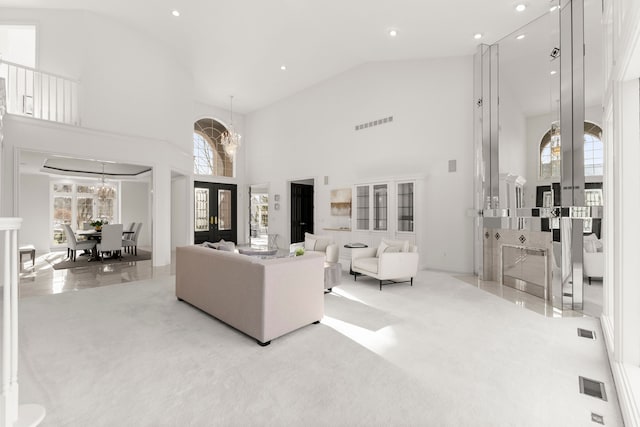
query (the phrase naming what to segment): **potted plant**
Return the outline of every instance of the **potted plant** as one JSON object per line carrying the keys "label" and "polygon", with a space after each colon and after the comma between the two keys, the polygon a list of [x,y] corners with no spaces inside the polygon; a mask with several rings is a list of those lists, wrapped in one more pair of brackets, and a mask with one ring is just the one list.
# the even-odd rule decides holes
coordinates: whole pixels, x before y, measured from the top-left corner
{"label": "potted plant", "polygon": [[107,222],[109,221],[99,219],[98,220],[94,220],[90,222],[90,225],[94,227],[96,231],[101,231],[102,226],[109,223]]}

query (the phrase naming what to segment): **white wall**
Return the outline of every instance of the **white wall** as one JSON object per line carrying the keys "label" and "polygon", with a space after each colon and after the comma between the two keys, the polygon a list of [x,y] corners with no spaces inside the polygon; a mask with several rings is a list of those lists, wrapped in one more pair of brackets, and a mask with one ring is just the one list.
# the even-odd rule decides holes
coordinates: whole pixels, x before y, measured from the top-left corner
{"label": "white wall", "polygon": [[190,235],[192,229],[190,220],[190,195],[193,191],[184,191],[192,186],[187,176],[180,176],[172,179],[171,188],[171,249],[174,250],[178,246],[182,246],[187,245],[193,241]]}
{"label": "white wall", "polygon": [[[428,268],[472,272],[472,221],[465,216],[465,209],[472,207],[473,174],[472,85],[472,57],[459,57],[447,59],[374,63],[363,65],[247,116],[246,120],[247,164],[248,183],[270,183],[270,194],[281,194],[280,211],[270,210],[269,231],[280,234],[280,246],[289,237],[287,181],[316,177],[316,218],[316,229],[332,225],[328,212],[329,190],[336,188],[350,187],[354,184],[382,178],[410,176],[424,176],[424,209],[420,212],[418,222],[421,263]],[[394,116],[393,122],[357,131],[354,126],[389,116]],[[451,158],[457,160],[457,173],[448,173],[448,162]],[[329,176],[330,186],[322,185],[324,176]]]}
{"label": "white wall", "polygon": [[50,204],[49,177],[45,175],[23,174],[20,180],[20,193],[26,195],[20,198],[19,210],[20,215],[23,219],[23,223],[19,235],[19,245],[33,244],[38,252],[49,252],[52,241],[51,230],[50,231],[51,221],[50,216],[51,208]]}
{"label": "white wall", "polygon": [[150,205],[150,187],[148,182],[122,181],[120,190],[121,192],[120,204],[121,214],[120,218],[125,227],[132,222],[143,223],[142,229],[138,239],[138,247],[151,247],[151,215],[149,207]]}

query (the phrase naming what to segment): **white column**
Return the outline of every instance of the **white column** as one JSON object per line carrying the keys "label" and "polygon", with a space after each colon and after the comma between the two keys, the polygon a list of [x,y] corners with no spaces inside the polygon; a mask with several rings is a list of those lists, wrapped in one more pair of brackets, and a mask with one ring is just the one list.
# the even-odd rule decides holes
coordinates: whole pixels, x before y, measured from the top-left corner
{"label": "white column", "polygon": [[[153,168],[152,216],[153,256],[153,266],[162,266],[170,264],[171,258],[171,170],[165,165],[158,165]],[[184,209],[190,208],[185,205]]]}

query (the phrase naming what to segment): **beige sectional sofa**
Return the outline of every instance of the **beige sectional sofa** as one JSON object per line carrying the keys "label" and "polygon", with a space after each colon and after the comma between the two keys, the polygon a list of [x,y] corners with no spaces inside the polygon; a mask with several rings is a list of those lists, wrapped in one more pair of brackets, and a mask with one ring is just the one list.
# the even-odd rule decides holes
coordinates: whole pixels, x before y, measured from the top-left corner
{"label": "beige sectional sofa", "polygon": [[256,339],[260,345],[267,345],[273,339],[304,326],[319,322],[324,314],[324,256],[317,254],[309,254],[299,257],[264,259],[198,246],[177,247],[176,262],[176,295],[178,299],[186,302]]}

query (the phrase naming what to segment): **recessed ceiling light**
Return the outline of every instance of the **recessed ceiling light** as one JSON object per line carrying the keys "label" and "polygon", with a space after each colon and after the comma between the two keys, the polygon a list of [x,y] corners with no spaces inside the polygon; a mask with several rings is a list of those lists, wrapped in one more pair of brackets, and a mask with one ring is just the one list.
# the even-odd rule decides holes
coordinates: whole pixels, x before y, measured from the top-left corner
{"label": "recessed ceiling light", "polygon": [[555,75],[557,72],[554,70],[553,69],[550,73],[551,75]]}
{"label": "recessed ceiling light", "polygon": [[517,40],[521,40],[525,38],[525,34],[521,34],[516,37]]}
{"label": "recessed ceiling light", "polygon": [[175,17],[179,17],[180,16],[180,12],[176,10],[174,10],[170,13]]}
{"label": "recessed ceiling light", "polygon": [[552,12],[556,10],[557,8],[558,10],[558,6],[556,5],[555,5],[550,8],[550,12]]}
{"label": "recessed ceiling light", "polygon": [[388,31],[388,35],[391,37],[395,37],[399,34],[398,33],[396,29],[392,29]]}
{"label": "recessed ceiling light", "polygon": [[286,65],[281,65],[280,68],[283,72],[284,71],[287,69]]}
{"label": "recessed ceiling light", "polygon": [[526,5],[523,4],[519,4],[515,7],[516,11],[521,12],[525,10],[526,9]]}
{"label": "recessed ceiling light", "polygon": [[472,37],[477,40],[482,38],[482,34],[481,33],[477,33]]}

